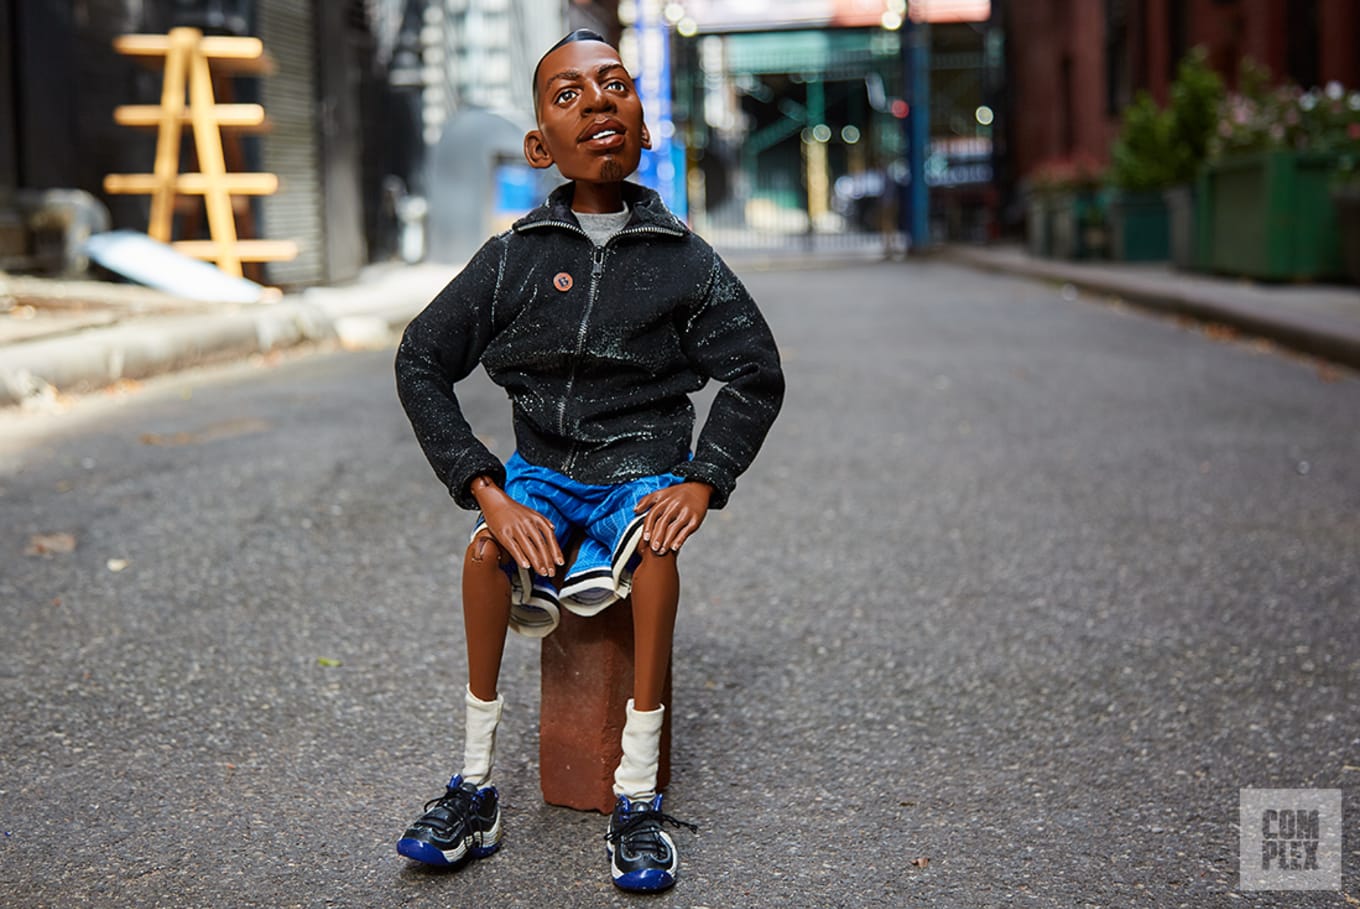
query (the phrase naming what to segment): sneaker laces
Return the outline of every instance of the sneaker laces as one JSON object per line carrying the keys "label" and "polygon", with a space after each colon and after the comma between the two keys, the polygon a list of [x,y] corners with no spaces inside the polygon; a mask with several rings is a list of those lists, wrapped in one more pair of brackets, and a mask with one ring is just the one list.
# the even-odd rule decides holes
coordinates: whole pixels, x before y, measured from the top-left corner
{"label": "sneaker laces", "polygon": [[633,852],[648,851],[659,858],[666,847],[658,835],[663,824],[686,828],[693,832],[699,831],[697,825],[683,821],[655,809],[645,802],[639,807],[635,807],[629,812],[628,817],[617,829],[611,830],[605,834],[605,839],[617,847],[626,840],[629,847]]}
{"label": "sneaker laces", "polygon": [[454,817],[466,817],[472,813],[479,794],[465,789],[461,787],[449,787],[444,794],[425,803],[423,810],[427,812],[437,807],[444,809]]}

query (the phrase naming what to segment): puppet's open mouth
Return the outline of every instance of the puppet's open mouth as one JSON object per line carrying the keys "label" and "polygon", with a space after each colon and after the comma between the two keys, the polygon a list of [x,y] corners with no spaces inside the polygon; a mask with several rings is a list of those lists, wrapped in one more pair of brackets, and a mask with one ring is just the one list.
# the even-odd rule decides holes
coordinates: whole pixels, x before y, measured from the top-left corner
{"label": "puppet's open mouth", "polygon": [[578,141],[590,148],[598,150],[611,150],[622,146],[626,139],[626,127],[614,117],[600,119],[594,122],[581,133]]}

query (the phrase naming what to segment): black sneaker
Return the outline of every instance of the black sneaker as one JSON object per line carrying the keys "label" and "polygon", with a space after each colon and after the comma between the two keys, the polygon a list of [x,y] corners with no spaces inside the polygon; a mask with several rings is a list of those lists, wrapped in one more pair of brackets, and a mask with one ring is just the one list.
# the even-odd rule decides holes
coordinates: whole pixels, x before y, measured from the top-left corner
{"label": "black sneaker", "polygon": [[664,890],[674,885],[678,867],[678,859],[672,839],[661,829],[664,822],[697,831],[697,827],[662,813],[662,795],[658,794],[650,801],[634,801],[620,795],[611,817],[606,839],[613,881],[619,888],[630,891],[656,892]]}
{"label": "black sneaker", "polygon": [[397,851],[407,858],[433,866],[454,867],[467,860],[489,856],[498,849],[501,830],[497,790],[493,787],[478,788],[457,774],[450,780],[445,795],[426,803],[424,814],[407,828],[397,845]]}

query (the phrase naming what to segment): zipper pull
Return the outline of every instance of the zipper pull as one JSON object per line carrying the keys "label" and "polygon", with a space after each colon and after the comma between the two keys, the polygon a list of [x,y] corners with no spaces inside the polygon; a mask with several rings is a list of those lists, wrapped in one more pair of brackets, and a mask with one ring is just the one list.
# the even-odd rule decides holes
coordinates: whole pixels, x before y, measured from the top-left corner
{"label": "zipper pull", "polygon": [[593,260],[592,273],[592,278],[597,279],[602,275],[605,255],[605,248],[597,246],[594,250],[592,256]]}

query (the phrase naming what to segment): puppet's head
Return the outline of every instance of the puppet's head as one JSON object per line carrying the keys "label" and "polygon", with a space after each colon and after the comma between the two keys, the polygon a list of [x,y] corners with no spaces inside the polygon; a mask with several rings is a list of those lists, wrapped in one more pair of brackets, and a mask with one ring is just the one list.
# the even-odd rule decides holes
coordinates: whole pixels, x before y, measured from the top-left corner
{"label": "puppet's head", "polygon": [[533,89],[538,128],[526,134],[524,145],[525,158],[537,169],[556,164],[560,173],[568,179],[595,184],[620,183],[638,167],[642,150],[652,147],[634,82],[624,67],[617,50],[598,34],[581,28],[567,35],[543,56],[534,72]]}

